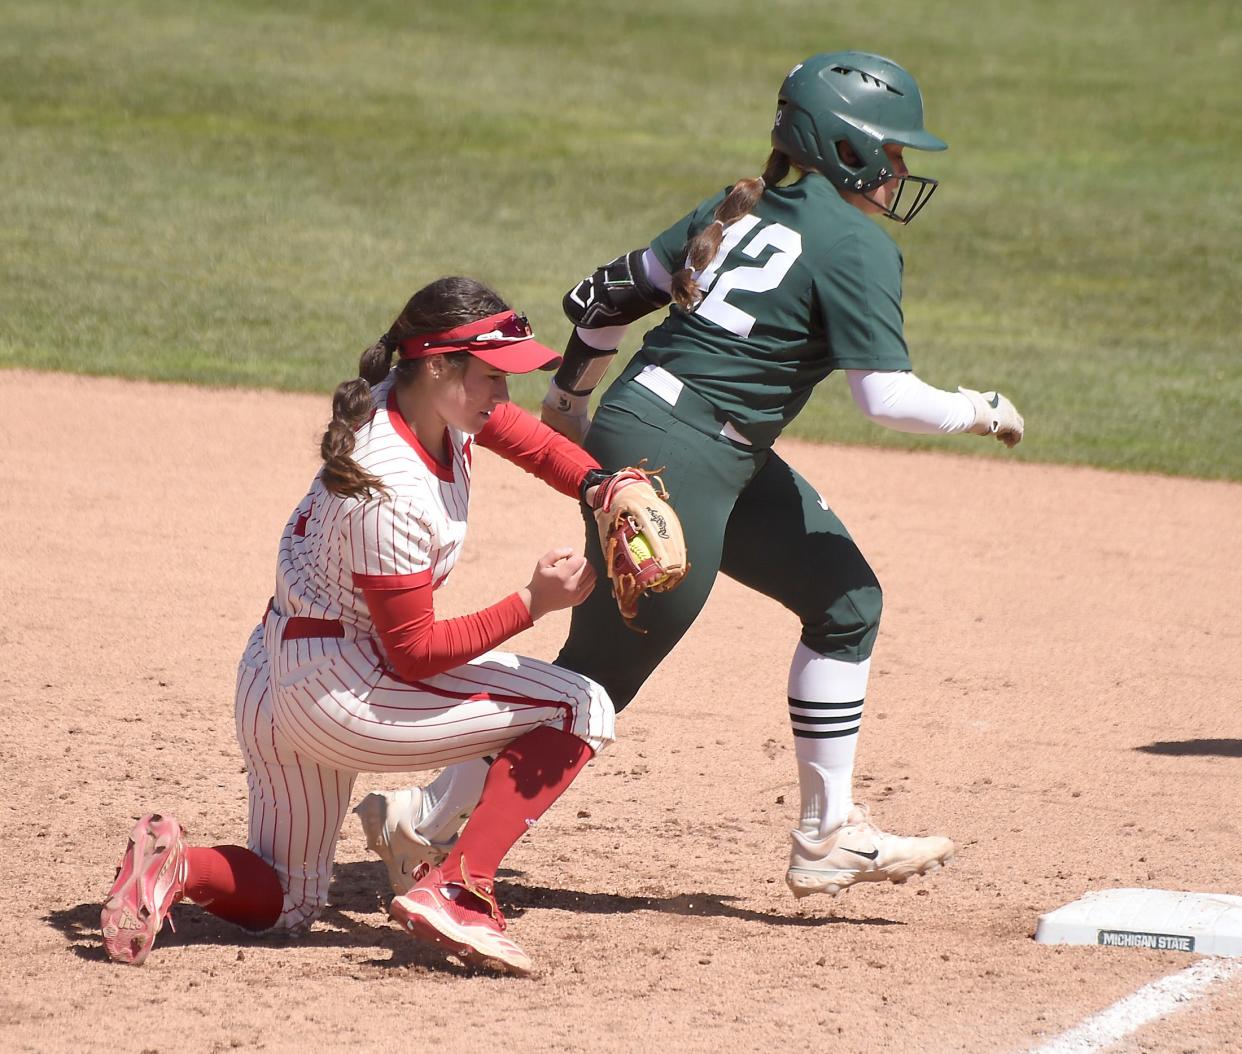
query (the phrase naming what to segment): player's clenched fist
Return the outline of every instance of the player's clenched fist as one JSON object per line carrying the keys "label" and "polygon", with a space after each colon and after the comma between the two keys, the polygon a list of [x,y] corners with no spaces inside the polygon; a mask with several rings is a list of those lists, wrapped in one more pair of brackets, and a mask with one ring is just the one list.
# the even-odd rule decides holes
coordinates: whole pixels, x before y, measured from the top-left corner
{"label": "player's clenched fist", "polygon": [[994,435],[1010,449],[1017,445],[1024,436],[1024,420],[1009,399],[994,390],[984,393],[959,387],[959,392],[968,398],[975,410],[975,419],[968,431],[979,435]]}
{"label": "player's clenched fist", "polygon": [[585,557],[568,547],[551,550],[539,559],[535,571],[523,597],[527,604],[533,621],[552,611],[577,606],[589,596],[596,582],[595,571]]}

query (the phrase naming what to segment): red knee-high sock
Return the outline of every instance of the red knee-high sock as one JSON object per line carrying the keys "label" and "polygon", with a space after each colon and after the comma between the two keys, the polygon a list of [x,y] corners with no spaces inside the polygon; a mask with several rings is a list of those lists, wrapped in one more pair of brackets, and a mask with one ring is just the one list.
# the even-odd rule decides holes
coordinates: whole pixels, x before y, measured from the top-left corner
{"label": "red knee-high sock", "polygon": [[284,893],[279,877],[273,868],[250,850],[235,845],[225,845],[209,848],[188,848],[185,897],[218,917],[252,930],[268,929],[276,923],[283,908]]}
{"label": "red knee-high sock", "polygon": [[519,738],[502,750],[488,772],[479,803],[442,867],[446,878],[452,880],[461,874],[463,857],[472,879],[490,884],[503,857],[536,820],[555,802],[594,753],[581,738],[548,726],[540,726]]}

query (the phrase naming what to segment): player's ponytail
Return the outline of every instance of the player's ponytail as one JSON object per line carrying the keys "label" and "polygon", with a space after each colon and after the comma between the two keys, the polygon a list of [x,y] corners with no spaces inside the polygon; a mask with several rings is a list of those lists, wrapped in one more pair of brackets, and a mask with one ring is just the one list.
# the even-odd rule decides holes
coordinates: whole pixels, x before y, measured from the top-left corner
{"label": "player's ponytail", "polygon": [[776,187],[788,174],[791,168],[789,157],[779,150],[773,150],[768,157],[762,176],[737,181],[715,209],[713,221],[686,243],[684,256],[687,265],[672,274],[671,293],[674,301],[687,311],[692,310],[703,297],[694,279],[694,275],[708,266],[714,258],[720,247],[725,228],[751,212],[767,187]]}
{"label": "player's ponytail", "polygon": [[379,478],[365,471],[352,457],[356,441],[356,431],[374,412],[370,381],[361,376],[341,383],[333,394],[333,416],[321,440],[320,452],[324,462],[320,477],[326,489],[337,496],[367,498],[377,493],[387,493]]}
{"label": "player's ponytail", "polygon": [[[384,336],[362,353],[357,377],[341,383],[333,394],[333,416],[321,440],[320,452],[324,462],[320,477],[326,489],[337,496],[366,498],[388,493],[381,480],[361,467],[353,458],[357,431],[375,412],[372,388],[386,378],[392,368],[393,356],[403,341],[420,334],[437,332],[508,310],[508,306],[492,289],[471,278],[453,276],[436,280],[415,293]],[[426,359],[398,361],[396,384],[400,387],[413,381]],[[444,356],[452,363],[463,369],[471,353],[457,352]]]}

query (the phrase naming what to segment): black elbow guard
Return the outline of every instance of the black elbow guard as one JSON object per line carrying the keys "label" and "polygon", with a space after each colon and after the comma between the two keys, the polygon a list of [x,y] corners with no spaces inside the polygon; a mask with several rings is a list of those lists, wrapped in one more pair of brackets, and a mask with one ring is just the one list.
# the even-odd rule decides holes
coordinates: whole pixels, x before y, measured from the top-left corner
{"label": "black elbow guard", "polygon": [[642,262],[645,249],[638,249],[617,258],[585,278],[566,294],[563,300],[563,309],[566,316],[575,326],[592,329],[629,324],[669,303],[671,296],[651,283]]}

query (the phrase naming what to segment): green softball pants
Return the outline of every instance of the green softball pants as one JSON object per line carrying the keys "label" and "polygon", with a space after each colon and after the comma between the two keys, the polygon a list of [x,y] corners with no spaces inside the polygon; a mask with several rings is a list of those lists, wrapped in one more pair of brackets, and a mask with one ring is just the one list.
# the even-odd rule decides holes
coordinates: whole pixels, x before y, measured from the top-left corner
{"label": "green softball pants", "polygon": [[[599,585],[584,603],[572,610],[570,633],[555,663],[600,682],[621,711],[698,617],[719,572],[782,604],[802,621],[801,641],[814,652],[856,664],[871,656],[883,607],[878,580],[844,526],[813,487],[769,448],[755,449],[710,432],[680,401],[675,409],[633,381],[618,381],[606,394],[587,436],[586,449],[609,471],[647,460],[647,468],[660,469],[685,533],[690,571],[676,590],[643,596],[636,622],[646,633],[640,634],[626,627],[610,594],[594,520],[587,513],[586,552],[599,576]],[[734,652],[739,663],[761,659],[747,654],[744,629]]]}

